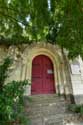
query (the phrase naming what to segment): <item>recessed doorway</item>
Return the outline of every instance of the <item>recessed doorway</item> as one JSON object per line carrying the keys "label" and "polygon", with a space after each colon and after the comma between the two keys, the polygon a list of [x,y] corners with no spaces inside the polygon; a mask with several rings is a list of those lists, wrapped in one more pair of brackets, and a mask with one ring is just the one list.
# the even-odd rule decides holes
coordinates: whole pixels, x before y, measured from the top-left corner
{"label": "recessed doorway", "polygon": [[31,94],[51,94],[56,92],[55,89],[56,91],[55,87],[54,82],[55,84],[54,77],[54,70],[52,61],[49,59],[50,58],[44,55],[39,55],[35,57],[32,62],[32,81],[31,90]]}

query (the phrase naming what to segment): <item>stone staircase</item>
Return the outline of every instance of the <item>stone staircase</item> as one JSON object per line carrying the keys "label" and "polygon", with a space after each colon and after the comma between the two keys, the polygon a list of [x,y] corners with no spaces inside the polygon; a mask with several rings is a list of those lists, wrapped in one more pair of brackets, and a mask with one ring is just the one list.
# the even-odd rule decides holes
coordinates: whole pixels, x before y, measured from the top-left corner
{"label": "stone staircase", "polygon": [[50,95],[36,95],[30,96],[31,102],[28,101],[27,97],[25,97],[25,109],[27,117],[30,118],[31,122],[31,124],[29,125],[63,125],[64,116],[66,111],[66,104],[64,98],[64,97],[53,94],[48,94]]}

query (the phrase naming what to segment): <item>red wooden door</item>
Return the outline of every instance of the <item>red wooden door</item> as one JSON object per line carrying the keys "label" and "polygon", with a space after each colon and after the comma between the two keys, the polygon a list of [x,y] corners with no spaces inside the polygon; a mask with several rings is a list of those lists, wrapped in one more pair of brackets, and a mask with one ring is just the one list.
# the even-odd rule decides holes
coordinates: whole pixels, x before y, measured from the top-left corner
{"label": "red wooden door", "polygon": [[54,78],[54,72],[53,65],[51,61],[48,57],[43,55],[38,55],[40,56],[36,56],[33,60],[32,65],[32,78],[31,93],[34,94],[48,94],[55,93]]}

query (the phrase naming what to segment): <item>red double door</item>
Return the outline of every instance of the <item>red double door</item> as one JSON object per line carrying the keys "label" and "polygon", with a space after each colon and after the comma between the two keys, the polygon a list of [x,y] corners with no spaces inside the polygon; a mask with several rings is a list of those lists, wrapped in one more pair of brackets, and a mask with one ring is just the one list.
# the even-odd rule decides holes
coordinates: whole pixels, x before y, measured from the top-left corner
{"label": "red double door", "polygon": [[55,93],[54,78],[54,72],[53,65],[51,61],[48,57],[43,55],[38,55],[40,56],[36,56],[33,60],[32,65],[32,78],[31,93],[34,94],[48,94]]}

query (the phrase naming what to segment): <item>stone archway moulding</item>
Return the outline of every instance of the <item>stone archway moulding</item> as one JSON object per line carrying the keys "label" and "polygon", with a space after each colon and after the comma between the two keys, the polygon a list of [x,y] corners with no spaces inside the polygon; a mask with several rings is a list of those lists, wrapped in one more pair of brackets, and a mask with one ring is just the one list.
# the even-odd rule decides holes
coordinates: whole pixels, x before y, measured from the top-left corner
{"label": "stone archway moulding", "polygon": [[[41,44],[37,45],[36,43],[36,45],[29,48],[29,47],[25,49],[24,53],[25,57],[24,57],[26,61],[25,71],[24,75],[25,73],[24,80],[26,75],[26,79],[28,79],[31,83],[32,73],[32,62],[33,58],[34,58],[39,55],[44,55],[48,56],[51,60],[53,64],[54,70],[54,77],[56,89],[56,93],[58,94],[59,93],[63,94],[64,92],[64,81],[63,79],[65,78],[61,78],[64,76],[60,74],[62,73],[60,72],[64,72],[61,66],[62,66],[62,62],[63,62],[61,55],[58,54],[62,54],[60,52],[60,48],[58,51],[53,45],[49,44],[44,45],[46,44]],[[30,85],[26,87],[26,91],[25,94],[27,95],[31,95],[31,85]]]}

